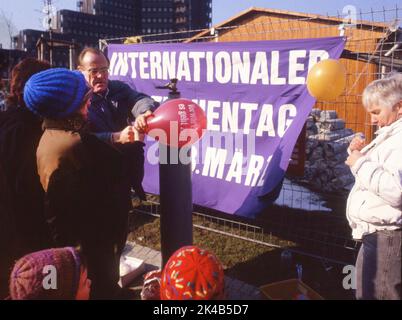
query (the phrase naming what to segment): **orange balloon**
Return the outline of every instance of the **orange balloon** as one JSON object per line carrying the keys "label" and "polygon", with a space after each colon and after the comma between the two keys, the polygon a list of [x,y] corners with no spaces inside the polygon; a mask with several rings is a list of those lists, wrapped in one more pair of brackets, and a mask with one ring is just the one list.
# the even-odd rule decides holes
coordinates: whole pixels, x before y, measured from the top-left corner
{"label": "orange balloon", "polygon": [[331,59],[326,59],[328,60],[323,60],[314,65],[308,74],[307,79],[307,87],[310,94],[318,100],[329,101],[334,100],[342,94],[345,88],[346,84],[346,70],[344,66],[337,60]]}

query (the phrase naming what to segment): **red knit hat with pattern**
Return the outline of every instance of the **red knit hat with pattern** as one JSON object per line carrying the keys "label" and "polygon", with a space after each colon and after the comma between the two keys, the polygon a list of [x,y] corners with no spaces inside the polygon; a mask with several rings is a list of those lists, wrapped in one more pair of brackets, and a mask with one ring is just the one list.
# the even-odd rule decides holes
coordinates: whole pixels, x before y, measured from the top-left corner
{"label": "red knit hat with pattern", "polygon": [[[47,300],[74,299],[77,293],[80,276],[80,268],[81,264],[79,256],[76,250],[70,246],[63,248],[58,248],[43,250],[26,255],[17,261],[11,273],[9,286],[11,299],[16,300]],[[50,275],[53,270],[56,277],[53,281],[53,286],[48,284],[53,280],[45,278]]]}
{"label": "red knit hat with pattern", "polygon": [[222,266],[216,256],[208,251],[195,246],[185,246],[178,250],[172,255],[163,269],[161,283],[161,299],[164,300],[218,300],[224,298],[224,275]]}

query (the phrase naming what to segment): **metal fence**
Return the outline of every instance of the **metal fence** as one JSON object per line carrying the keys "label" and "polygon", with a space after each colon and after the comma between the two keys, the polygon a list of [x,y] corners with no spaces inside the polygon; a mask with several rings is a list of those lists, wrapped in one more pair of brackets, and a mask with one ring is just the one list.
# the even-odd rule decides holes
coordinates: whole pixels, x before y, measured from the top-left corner
{"label": "metal fence", "polygon": [[[103,50],[109,43],[135,43],[139,42],[152,43],[171,43],[211,41],[245,41],[323,37],[340,35],[348,38],[342,58],[347,68],[347,91],[338,99],[332,103],[320,102],[315,107],[324,111],[336,111],[337,115],[345,124],[343,129],[351,133],[363,131],[370,140],[373,136],[374,129],[368,124],[369,120],[361,105],[361,94],[367,84],[391,71],[402,71],[402,33],[399,27],[401,10],[397,5],[391,8],[374,9],[367,12],[356,10],[351,7],[334,16],[323,16],[300,14],[276,10],[256,12],[254,16],[250,12],[244,20],[238,18],[211,29],[162,34],[147,34],[133,39],[121,38],[100,40],[100,45]],[[194,213],[194,226],[200,228],[264,245],[280,248],[288,248],[296,252],[339,263],[346,264],[354,263],[359,244],[351,238],[349,227],[345,217],[346,198],[353,181],[332,190],[325,190],[326,183],[322,178],[328,167],[316,173],[321,184],[316,184],[309,175],[309,166],[318,162],[308,155],[306,162],[304,176],[295,178],[287,175],[278,199],[255,220],[249,220],[197,207]],[[155,201],[146,206],[138,207],[137,211],[155,215],[159,215],[159,204]],[[347,156],[341,152],[341,156],[332,164],[339,169]],[[344,138],[326,139],[324,133],[323,142],[328,143]],[[317,152],[317,145],[311,150],[302,150],[308,153]],[[322,151],[325,156],[326,147]]]}

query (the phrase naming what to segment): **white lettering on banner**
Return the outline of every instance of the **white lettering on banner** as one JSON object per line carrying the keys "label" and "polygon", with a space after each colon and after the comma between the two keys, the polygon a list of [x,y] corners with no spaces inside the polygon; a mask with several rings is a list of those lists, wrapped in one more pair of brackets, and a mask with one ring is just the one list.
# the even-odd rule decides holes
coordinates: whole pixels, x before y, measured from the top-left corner
{"label": "white lettering on banner", "polygon": [[[292,104],[284,104],[286,105],[282,105],[279,109],[278,116],[278,136],[282,138],[286,131],[290,126],[296,116],[297,112],[296,107]],[[292,119],[288,119],[287,115],[289,111],[289,116]]]}
{"label": "white lettering on banner", "polygon": [[250,161],[246,177],[245,184],[247,186],[255,186],[259,177],[261,173],[262,168],[264,164],[264,157],[259,155],[251,155]]}
{"label": "white lettering on banner", "polygon": [[273,106],[269,104],[264,104],[262,108],[256,133],[256,136],[261,137],[264,132],[268,132],[268,136],[274,137],[275,135],[275,130],[273,120]]}
{"label": "white lettering on banner", "polygon": [[200,72],[201,68],[200,65],[201,58],[204,58],[205,56],[205,52],[190,52],[189,54],[189,58],[192,59],[193,59],[194,73],[194,77],[193,81],[199,82],[200,80]]}
{"label": "white lettering on banner", "polygon": [[264,52],[257,52],[250,82],[250,84],[257,84],[258,80],[261,80],[262,84],[269,85],[268,70],[266,53]]}
{"label": "white lettering on banner", "polygon": [[231,162],[230,167],[225,180],[232,183],[232,179],[235,178],[235,182],[239,184],[242,182],[242,177],[243,169],[242,171],[243,161],[243,156],[242,152],[238,151],[236,151],[233,157]]}
{"label": "white lettering on banner", "polygon": [[[272,104],[265,104],[261,107],[256,103],[224,102],[212,100],[209,101],[193,99],[194,102],[201,106],[206,113],[207,119],[207,130],[211,131],[236,133],[241,130],[245,136],[250,133],[252,119],[257,125],[256,130],[256,137],[266,136],[271,137],[282,137],[291,124],[293,120],[297,115],[297,109],[295,105],[291,104],[285,104],[278,107],[278,112],[274,113]],[[277,127],[276,129],[274,123],[276,113]],[[253,118],[258,115],[258,122]],[[240,123],[240,118],[244,119],[243,123]],[[242,111],[242,117],[240,117],[239,111]],[[219,109],[223,110],[220,114]]]}
{"label": "white lettering on banner", "polygon": [[310,50],[309,59],[308,71],[310,71],[313,66],[320,61],[323,60],[329,59],[329,54],[327,51],[323,50]]}
{"label": "white lettering on banner", "polygon": [[162,77],[162,69],[161,62],[162,58],[159,52],[152,51],[154,52],[150,52],[150,73],[151,79],[161,79]]}
{"label": "white lettering on banner", "polygon": [[163,52],[163,61],[162,65],[163,71],[163,80],[166,80],[176,78],[176,71],[175,73],[176,65],[176,52]]}
{"label": "white lettering on banner", "polygon": [[280,77],[279,76],[279,51],[272,51],[271,56],[272,54],[271,63],[271,85],[282,85],[286,84],[286,78]]}
{"label": "white lettering on banner", "polygon": [[131,76],[132,78],[136,78],[137,77],[136,66],[136,60],[138,57],[138,52],[131,52],[127,54],[131,61],[131,66],[132,72]]}
{"label": "white lettering on banner", "polygon": [[[258,115],[258,121],[254,122],[257,123],[256,132],[256,137],[261,137],[265,136],[272,137],[283,137],[286,131],[297,116],[297,107],[293,104],[286,104],[279,106],[276,119],[277,127],[274,126],[275,115],[272,104],[263,104],[261,108],[257,103],[241,103],[236,101],[232,102],[224,102],[213,100],[203,100],[191,99],[196,103],[206,112],[207,120],[207,130],[217,132],[234,134],[240,132],[245,135],[249,134],[251,129],[251,121],[255,115]],[[151,96],[155,101],[162,102],[168,99],[167,97],[157,96]],[[239,111],[245,111],[241,118],[245,121],[240,124],[239,115]],[[223,109],[220,115],[219,109]]]}
{"label": "white lettering on banner", "polygon": [[146,69],[148,68],[149,64],[146,59],[148,56],[148,52],[140,52],[139,57],[140,79],[150,79],[149,74]]}
{"label": "white lettering on banner", "polygon": [[257,184],[258,187],[262,187],[263,186],[266,173],[267,170],[269,166],[270,162],[272,159],[272,155],[268,157],[267,162],[267,166],[266,164],[265,168],[260,176],[258,181]]}
{"label": "white lettering on banner", "polygon": [[[228,154],[226,150],[207,146],[205,159],[203,165],[202,175],[227,181],[252,187],[262,185],[265,172],[272,157],[271,155],[265,162],[264,156],[252,154],[248,160],[248,163],[246,167],[245,173],[243,173],[243,167],[245,164],[243,154],[241,150],[235,152],[232,158],[228,160]],[[229,168],[224,166],[229,163]]]}
{"label": "white lettering on banner", "polygon": [[303,85],[305,82],[305,77],[298,77],[297,74],[298,71],[302,71],[305,69],[304,64],[305,63],[298,63],[298,59],[301,58],[305,58],[306,56],[306,50],[293,50],[295,51],[290,51],[289,60],[289,84],[296,85]]}
{"label": "white lettering on banner", "polygon": [[250,52],[242,52],[243,58],[240,57],[240,52],[232,52],[232,59],[233,73],[232,82],[235,83],[239,83],[239,79],[241,79],[241,83],[249,83],[250,75]]}
{"label": "white lettering on banner", "polygon": [[213,82],[213,71],[214,67],[213,58],[213,52],[207,52],[206,56],[206,60],[207,76],[207,82]]}
{"label": "white lettering on banner", "polygon": [[245,110],[245,115],[244,126],[243,128],[244,134],[248,134],[249,133],[252,117],[253,111],[256,111],[258,108],[258,104],[254,103],[241,103],[240,108]]}
{"label": "white lettering on banner", "polygon": [[180,52],[178,61],[177,74],[177,78],[178,80],[182,80],[191,81],[191,76],[190,69],[187,52]]}
{"label": "white lettering on banner", "polygon": [[[257,138],[263,137],[270,138],[282,138],[291,125],[297,114],[297,107],[292,104],[284,104],[277,107],[274,112],[274,105],[266,103],[261,106],[256,103],[241,103],[237,101],[229,101],[203,100],[191,99],[196,103],[206,112],[207,120],[207,130],[202,140],[196,142],[192,148],[191,158],[187,151],[179,155],[170,155],[170,159],[180,157],[180,161],[185,160],[192,163],[191,172],[200,173],[205,176],[252,187],[263,185],[266,171],[273,156],[268,154],[266,160],[264,155],[256,154],[255,143]],[[147,150],[147,161],[152,164],[165,163],[163,159],[168,157],[166,148],[160,147],[154,139],[147,138],[149,142],[154,141]],[[184,141],[189,137],[195,140],[190,133],[181,132],[180,139]],[[167,96],[151,96],[155,100],[161,102],[166,100]],[[153,133],[159,137],[167,136],[163,130],[155,129],[160,131]],[[177,122],[174,130],[171,126],[170,137],[177,135]],[[203,167],[197,167],[200,163]]]}
{"label": "white lettering on banner", "polygon": [[221,179],[223,178],[223,174],[227,153],[228,152],[224,149],[219,149],[211,147],[206,150],[206,153],[204,165],[202,173],[203,176],[208,176],[217,178]]}
{"label": "white lettering on banner", "polygon": [[228,102],[223,102],[222,105],[222,128],[221,132],[226,132],[237,133],[238,131],[238,118],[239,102],[233,102],[233,108],[232,108],[230,103]]}
{"label": "white lettering on banner", "polygon": [[220,131],[220,127],[218,124],[214,124],[213,122],[215,119],[219,119],[219,113],[214,111],[215,108],[217,108],[221,106],[221,103],[218,101],[210,101],[208,105],[207,120],[207,129],[213,131]]}
{"label": "white lettering on banner", "polygon": [[[178,53],[174,51],[168,52],[155,51],[147,52],[113,52],[110,61],[110,70],[111,76],[127,76],[130,68],[132,78],[163,80],[175,78],[183,81],[206,82],[212,83],[229,84],[227,83],[240,84],[283,85],[287,84],[294,85],[304,85],[306,80],[302,73],[306,74],[318,61],[329,58],[328,52],[324,50],[292,50],[286,52],[274,51],[241,52],[237,51],[230,52],[224,51],[213,52],[189,51],[182,51]],[[282,65],[287,62],[287,69]],[[280,76],[279,69],[283,70]]]}
{"label": "white lettering on banner", "polygon": [[221,51],[216,54],[215,59],[216,72],[215,76],[217,81],[220,83],[225,84],[230,82],[232,74],[231,73],[231,67],[230,54],[227,52]]}
{"label": "white lettering on banner", "polygon": [[[126,76],[128,72],[128,66],[127,57],[128,57],[127,53],[125,53],[119,52],[118,55],[116,65],[117,63],[116,68],[120,69],[120,73],[118,73],[122,76]],[[115,61],[115,59],[112,60]]]}

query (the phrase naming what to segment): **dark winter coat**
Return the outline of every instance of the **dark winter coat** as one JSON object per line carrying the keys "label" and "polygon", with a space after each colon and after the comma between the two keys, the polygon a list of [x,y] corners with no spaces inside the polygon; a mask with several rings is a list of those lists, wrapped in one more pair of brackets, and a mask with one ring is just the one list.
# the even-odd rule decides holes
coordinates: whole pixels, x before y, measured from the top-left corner
{"label": "dark winter coat", "polygon": [[7,279],[14,261],[28,253],[49,247],[50,241],[45,222],[43,205],[44,199],[44,193],[40,183],[36,165],[36,150],[42,133],[41,120],[24,108],[16,107],[11,107],[6,111],[0,113],[0,287],[0,298],[8,281],[2,279]]}

